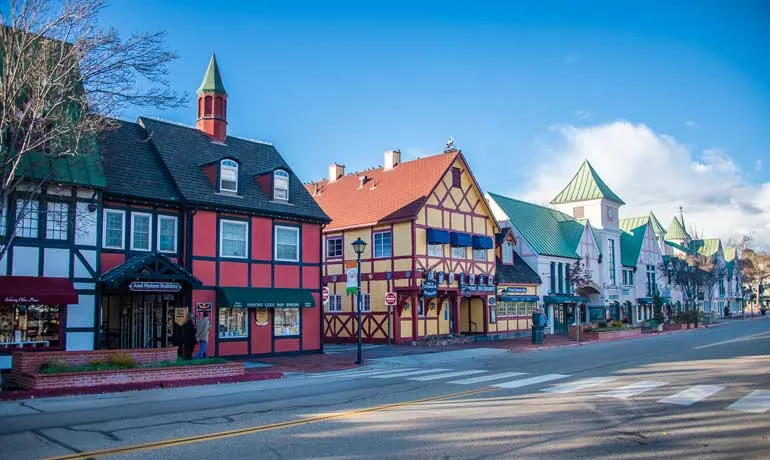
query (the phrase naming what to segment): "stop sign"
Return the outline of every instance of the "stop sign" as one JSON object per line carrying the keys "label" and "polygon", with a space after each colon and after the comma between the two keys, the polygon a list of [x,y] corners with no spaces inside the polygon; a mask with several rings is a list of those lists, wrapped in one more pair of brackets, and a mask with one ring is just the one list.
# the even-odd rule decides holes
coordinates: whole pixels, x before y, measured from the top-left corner
{"label": "stop sign", "polygon": [[387,292],[385,295],[385,304],[388,306],[392,306],[396,305],[397,301],[397,297],[396,293],[392,292]]}
{"label": "stop sign", "polygon": [[324,304],[327,303],[329,296],[329,291],[327,287],[323,287],[322,290],[322,301]]}

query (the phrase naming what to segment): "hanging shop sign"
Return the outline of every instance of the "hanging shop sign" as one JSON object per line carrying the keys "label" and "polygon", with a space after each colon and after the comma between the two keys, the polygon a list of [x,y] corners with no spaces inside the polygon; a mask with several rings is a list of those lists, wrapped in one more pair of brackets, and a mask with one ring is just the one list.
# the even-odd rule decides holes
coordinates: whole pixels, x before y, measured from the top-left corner
{"label": "hanging shop sign", "polygon": [[346,263],[346,294],[353,294],[357,293],[358,289],[358,270],[356,261],[351,261]]}
{"label": "hanging shop sign", "polygon": [[255,310],[255,318],[256,318],[255,322],[257,326],[263,327],[268,325],[269,321],[269,310],[266,308],[259,308]]}
{"label": "hanging shop sign", "polygon": [[177,325],[182,326],[184,325],[187,317],[187,308],[183,307],[177,307],[175,308],[174,309],[174,321]]}
{"label": "hanging shop sign", "polygon": [[437,284],[435,281],[427,280],[422,283],[422,295],[429,298],[436,297],[437,293]]}
{"label": "hanging shop sign", "polygon": [[442,285],[445,279],[445,272],[441,271],[439,272],[438,273],[438,283]]}
{"label": "hanging shop sign", "polygon": [[203,313],[207,311],[209,312],[209,317],[211,317],[210,313],[212,308],[212,303],[203,302],[200,302],[196,303],[196,316],[200,321],[203,317]]}
{"label": "hanging shop sign", "polygon": [[181,284],[177,282],[166,282],[144,281],[134,281],[129,284],[129,290],[136,292],[179,292],[182,288]]}

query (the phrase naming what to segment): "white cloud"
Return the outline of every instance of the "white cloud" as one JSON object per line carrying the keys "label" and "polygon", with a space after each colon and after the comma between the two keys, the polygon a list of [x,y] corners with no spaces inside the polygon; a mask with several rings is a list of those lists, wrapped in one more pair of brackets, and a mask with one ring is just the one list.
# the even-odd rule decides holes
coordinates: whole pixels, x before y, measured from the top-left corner
{"label": "white cloud", "polygon": [[770,182],[759,184],[750,183],[727,153],[719,149],[710,149],[700,152],[694,152],[671,136],[655,132],[645,125],[620,121],[612,123],[582,128],[569,125],[552,127],[564,141],[560,145],[546,149],[539,158],[540,165],[534,172],[529,190],[522,198],[536,202],[548,201],[560,191],[572,177],[582,161],[588,159],[602,178],[627,204],[621,210],[621,215],[628,217],[647,214],[652,209],[665,227],[669,225],[679,206],[683,206],[687,226],[693,225],[706,237],[723,237],[751,235],[757,247],[770,248]]}
{"label": "white cloud", "polygon": [[579,110],[575,111],[575,117],[579,120],[586,120],[590,118],[591,118],[591,116],[590,112],[582,110]]}
{"label": "white cloud", "polygon": [[695,122],[691,120],[687,120],[686,122],[685,120],[685,125],[690,128],[694,128],[696,126]]}

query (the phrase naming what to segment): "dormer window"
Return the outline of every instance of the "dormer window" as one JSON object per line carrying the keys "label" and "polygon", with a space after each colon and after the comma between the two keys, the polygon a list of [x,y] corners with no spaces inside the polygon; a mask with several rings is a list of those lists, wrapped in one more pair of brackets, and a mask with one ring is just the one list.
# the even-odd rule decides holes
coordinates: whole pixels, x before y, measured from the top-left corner
{"label": "dormer window", "polygon": [[513,243],[509,241],[505,241],[502,247],[502,262],[505,264],[513,264],[514,260],[513,251],[514,253]]}
{"label": "dormer window", "polygon": [[273,185],[273,196],[275,200],[288,201],[289,199],[289,173],[283,170],[277,170],[274,172]]}
{"label": "dormer window", "polygon": [[238,189],[238,164],[234,161],[229,159],[221,160],[220,167],[220,191],[225,192],[237,193]]}

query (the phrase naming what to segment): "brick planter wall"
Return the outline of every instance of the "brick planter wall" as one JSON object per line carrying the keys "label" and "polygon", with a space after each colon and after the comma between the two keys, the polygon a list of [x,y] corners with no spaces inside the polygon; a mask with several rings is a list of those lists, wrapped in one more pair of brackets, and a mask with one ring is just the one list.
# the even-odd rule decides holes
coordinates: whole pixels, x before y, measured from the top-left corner
{"label": "brick planter wall", "polygon": [[117,354],[130,354],[138,364],[143,364],[167,361],[175,361],[177,357],[177,347],[169,347],[160,349],[131,349],[109,350],[79,351],[15,351],[12,355],[12,373],[37,373],[42,365],[53,360],[61,360],[70,365],[88,364],[97,360],[108,361],[110,356]]}
{"label": "brick planter wall", "polygon": [[[641,336],[642,334],[641,329],[637,328],[632,328],[623,330],[600,332],[601,331],[587,332],[584,329],[591,326],[582,326],[580,334],[580,340],[603,340],[622,337],[626,337]],[[572,340],[577,340],[575,327],[571,326],[569,330],[569,338]]]}
{"label": "brick planter wall", "polygon": [[676,324],[664,324],[664,328],[663,326],[664,331],[668,331],[681,330],[683,329],[684,325],[680,323]]}
{"label": "brick planter wall", "polygon": [[[245,374],[245,369],[243,363],[224,363],[220,364],[180,366],[161,368],[140,368],[91,372],[50,374],[30,373],[17,373],[13,375],[14,382],[22,388],[29,390],[47,390],[59,388],[80,388],[116,385],[157,383],[241,376]],[[172,358],[176,359],[176,348]]]}

